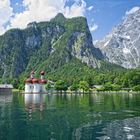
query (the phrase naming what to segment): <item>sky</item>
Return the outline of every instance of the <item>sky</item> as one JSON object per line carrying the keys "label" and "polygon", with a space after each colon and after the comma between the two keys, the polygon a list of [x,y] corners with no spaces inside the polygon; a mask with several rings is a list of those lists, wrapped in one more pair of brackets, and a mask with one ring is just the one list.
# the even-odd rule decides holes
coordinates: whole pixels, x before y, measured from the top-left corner
{"label": "sky", "polygon": [[85,16],[87,19],[90,30],[92,34],[94,42],[96,40],[97,40],[101,39],[112,30],[112,28],[122,22],[123,17],[125,16],[127,12],[131,10],[134,7],[140,7],[140,0],[0,0],[0,35],[4,34],[8,29],[15,28],[22,28],[20,29],[26,28],[27,24],[34,21],[38,22],[43,21],[48,21],[52,18],[58,13],[62,13],[68,18],[80,16]]}

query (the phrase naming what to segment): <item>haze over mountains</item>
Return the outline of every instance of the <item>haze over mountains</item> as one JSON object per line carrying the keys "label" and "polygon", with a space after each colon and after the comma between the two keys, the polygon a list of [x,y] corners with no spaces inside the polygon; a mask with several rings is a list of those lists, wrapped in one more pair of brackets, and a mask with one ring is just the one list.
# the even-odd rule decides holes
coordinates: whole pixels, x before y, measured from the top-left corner
{"label": "haze over mountains", "polygon": [[95,46],[101,49],[101,50],[106,58],[109,62],[117,64],[122,66],[126,68],[136,68],[140,67],[140,9],[139,7],[135,7],[128,12],[127,11],[125,18],[124,16],[123,22],[118,25],[119,26],[114,27],[112,31],[106,36],[105,36],[103,40],[100,40],[96,42]]}

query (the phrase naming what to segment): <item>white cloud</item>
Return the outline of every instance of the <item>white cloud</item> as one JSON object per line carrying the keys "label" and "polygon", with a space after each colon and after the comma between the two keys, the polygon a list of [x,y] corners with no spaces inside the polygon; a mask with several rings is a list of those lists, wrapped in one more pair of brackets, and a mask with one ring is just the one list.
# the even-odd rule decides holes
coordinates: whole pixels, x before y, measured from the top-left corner
{"label": "white cloud", "polygon": [[88,6],[88,11],[90,11],[95,7],[91,6],[89,8]]}
{"label": "white cloud", "polygon": [[68,7],[68,6],[63,9],[63,12],[65,16],[69,18],[79,16],[84,16],[84,15],[86,11],[86,2],[83,0],[76,0],[74,4],[70,7]]}
{"label": "white cloud", "polygon": [[126,11],[126,15],[132,14],[138,11],[139,9],[140,11],[140,7],[136,7],[138,6],[134,7],[130,10],[128,11]]}
{"label": "white cloud", "polygon": [[98,29],[98,25],[97,24],[93,24],[95,25],[90,26],[90,31],[92,32]]}
{"label": "white cloud", "polygon": [[20,4],[17,2],[16,5],[17,6]]}
{"label": "white cloud", "polygon": [[6,27],[5,26],[7,22],[9,22],[10,19],[13,14],[13,10],[10,6],[10,0],[0,0],[0,35],[4,33],[6,29],[5,30]]}
{"label": "white cloud", "polygon": [[[86,12],[86,10],[89,11],[93,8],[93,6],[87,7],[85,0],[27,0],[23,0],[22,5],[25,9],[25,10],[19,13],[13,13],[13,10],[10,4],[10,0],[0,0],[0,34],[4,33],[7,29],[14,28],[24,28],[26,27],[28,23],[35,21],[37,22],[44,21],[48,21],[59,13],[63,13],[65,17],[69,18],[74,17],[80,16],[84,16]],[[70,6],[66,5],[66,2],[68,1],[73,1],[73,4]],[[97,29],[98,27],[99,26],[95,25],[91,27],[91,29],[92,31]],[[9,25],[5,27],[5,23],[6,25],[8,21]],[[19,3],[16,3],[17,6],[19,6]]]}
{"label": "white cloud", "polygon": [[26,10],[21,13],[17,13],[12,19],[11,22],[11,27],[14,27],[25,28],[29,22],[37,21],[38,22],[43,21],[47,21],[54,17],[56,14],[61,12],[62,13],[67,17],[84,16],[86,9],[86,2],[83,0],[78,0],[74,1],[74,4],[69,7],[70,6],[66,6],[66,2],[67,0],[32,0],[23,0],[23,6],[26,7]]}
{"label": "white cloud", "polygon": [[91,22],[89,26],[90,31],[93,32],[98,29],[98,25],[94,22],[94,19],[91,19]]}

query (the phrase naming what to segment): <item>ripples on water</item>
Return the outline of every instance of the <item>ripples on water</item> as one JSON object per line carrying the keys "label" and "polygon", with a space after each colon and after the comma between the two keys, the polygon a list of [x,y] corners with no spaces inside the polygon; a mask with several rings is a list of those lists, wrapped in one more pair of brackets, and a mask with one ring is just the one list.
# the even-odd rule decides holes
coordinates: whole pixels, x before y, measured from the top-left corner
{"label": "ripples on water", "polygon": [[41,94],[21,94],[15,93],[11,95],[0,95],[0,140],[49,140],[98,140],[140,140],[140,94],[66,94]]}

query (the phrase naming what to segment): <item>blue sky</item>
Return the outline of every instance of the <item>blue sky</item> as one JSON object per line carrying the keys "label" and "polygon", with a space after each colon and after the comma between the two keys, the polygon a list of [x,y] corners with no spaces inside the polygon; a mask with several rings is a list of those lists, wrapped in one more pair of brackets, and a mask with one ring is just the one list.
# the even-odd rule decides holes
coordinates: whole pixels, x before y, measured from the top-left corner
{"label": "blue sky", "polygon": [[107,33],[111,31],[112,27],[115,27],[113,26],[117,25],[122,22],[122,19],[125,15],[126,11],[128,11],[134,7],[139,6],[140,6],[140,0],[87,0],[90,6],[91,3],[94,7],[92,11],[85,16],[89,19],[88,20],[90,24],[92,18],[93,18],[95,23],[98,25],[98,29],[96,30],[92,33],[93,37],[94,40],[103,38]]}
{"label": "blue sky", "polygon": [[128,11],[134,7],[140,6],[140,0],[3,0],[1,1],[0,2],[0,28],[1,34],[5,32],[7,30],[11,28],[25,28],[29,22],[35,21],[39,22],[42,21],[49,20],[53,17],[59,12],[62,12],[66,17],[85,16],[87,17],[88,22],[93,38],[93,40],[102,39],[107,33],[111,31],[112,28],[120,23],[121,23],[122,19],[125,15],[126,11]]}

